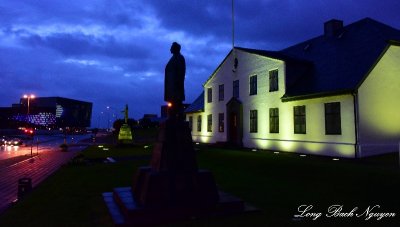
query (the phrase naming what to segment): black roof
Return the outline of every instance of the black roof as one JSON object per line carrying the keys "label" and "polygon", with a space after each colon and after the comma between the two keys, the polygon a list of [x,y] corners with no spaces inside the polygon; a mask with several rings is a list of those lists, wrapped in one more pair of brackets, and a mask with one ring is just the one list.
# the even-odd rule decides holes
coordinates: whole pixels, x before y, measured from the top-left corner
{"label": "black roof", "polygon": [[400,40],[400,31],[387,25],[381,23],[369,18],[366,18],[342,28],[335,36],[327,36],[323,35],[303,42],[279,51],[282,54],[295,58],[301,59],[312,62],[313,67],[308,74],[287,88],[286,93],[283,99],[289,99],[298,96],[307,96],[319,94],[324,94],[324,95],[343,92],[351,92],[355,90],[378,60],[387,47],[390,40]]}
{"label": "black roof", "polygon": [[241,50],[246,52],[263,56],[284,61],[286,65],[286,85],[290,87],[291,86],[292,86],[297,82],[299,78],[302,78],[310,74],[313,68],[313,62],[295,57],[287,55],[285,53],[277,51],[271,51],[252,49],[240,47],[235,47],[235,49]]}
{"label": "black roof", "polygon": [[[379,22],[370,18],[366,18],[345,26],[333,35],[322,35],[300,43],[284,49],[280,51],[270,51],[236,47],[234,48],[240,50],[250,53],[264,56],[285,61],[286,67],[286,92],[281,100],[286,101],[317,96],[322,96],[352,92],[356,90],[373,67],[378,61],[389,45],[390,41],[400,41],[400,30],[394,28]],[[194,112],[204,110],[204,91],[189,108],[184,112]],[[400,45],[399,42],[392,42],[391,44]]]}
{"label": "black roof", "polygon": [[192,104],[185,109],[185,113],[189,113],[198,112],[204,111],[204,90],[196,99]]}
{"label": "black roof", "polygon": [[[54,107],[57,105],[55,104],[69,103],[73,103],[78,104],[76,103],[87,105],[92,105],[92,103],[90,102],[82,101],[68,98],[60,97],[36,97],[36,98],[30,101],[34,103],[34,105],[42,107]],[[20,99],[23,100],[23,98]]]}

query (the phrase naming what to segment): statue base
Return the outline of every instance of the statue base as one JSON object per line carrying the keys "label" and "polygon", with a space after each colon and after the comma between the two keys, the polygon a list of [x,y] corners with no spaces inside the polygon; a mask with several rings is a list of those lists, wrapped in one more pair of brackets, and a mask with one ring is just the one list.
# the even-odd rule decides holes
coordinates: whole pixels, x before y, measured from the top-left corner
{"label": "statue base", "polygon": [[132,144],[133,142],[132,131],[129,125],[127,124],[123,124],[120,129],[118,136],[118,143],[123,144]]}
{"label": "statue base", "polygon": [[157,142],[155,144],[151,161],[150,166],[138,168],[132,187],[115,188],[113,192],[102,194],[116,225],[149,225],[164,224],[179,220],[214,215],[223,215],[248,211],[245,206],[243,201],[218,190],[211,172],[206,170],[199,170],[197,166],[196,156],[192,141],[191,132],[189,126],[186,122],[176,119],[169,119],[161,124]]}
{"label": "statue base", "polygon": [[113,189],[113,192],[107,192],[103,193],[103,198],[107,206],[115,226],[154,226],[163,225],[179,221],[192,220],[195,218],[200,218],[220,216],[233,215],[248,212],[254,212],[259,210],[246,204],[238,198],[224,192],[218,191],[218,200],[216,204],[212,206],[200,206],[190,205],[182,206],[178,205],[172,206],[152,206],[154,207],[141,206],[136,199],[131,187],[121,187]]}
{"label": "statue base", "polygon": [[151,167],[141,167],[138,171],[132,191],[135,196],[135,200],[144,207],[150,208],[171,207],[199,207],[206,208],[215,206],[219,199],[218,192],[212,173],[206,170],[202,170],[192,173],[180,173],[160,172],[152,170]]}

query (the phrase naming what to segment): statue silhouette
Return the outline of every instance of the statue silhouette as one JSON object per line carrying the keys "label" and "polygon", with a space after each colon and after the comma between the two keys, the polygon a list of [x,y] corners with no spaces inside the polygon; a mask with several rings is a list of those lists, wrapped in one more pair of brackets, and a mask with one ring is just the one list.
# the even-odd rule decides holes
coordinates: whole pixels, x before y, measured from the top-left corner
{"label": "statue silhouette", "polygon": [[[185,98],[184,92],[185,60],[180,53],[180,45],[174,42],[171,47],[172,56],[165,69],[165,100],[173,104],[169,109],[169,118],[160,123],[158,138],[154,145],[150,165],[138,168],[132,187],[114,189],[112,199],[122,209],[126,226],[139,225],[151,226],[167,224],[172,221],[179,220],[184,220],[194,217],[202,217],[210,215],[235,213],[244,211],[244,202],[224,193],[220,193],[211,172],[203,169],[198,169],[196,158],[196,152],[194,148],[189,123],[183,120],[183,113],[182,102]],[[220,199],[220,194],[225,196]]]}
{"label": "statue silhouette", "polygon": [[164,100],[170,103],[171,105],[169,108],[169,117],[172,118],[178,117],[179,118],[183,116],[183,107],[182,103],[185,99],[184,84],[186,67],[185,60],[184,56],[180,53],[181,47],[177,42],[173,42],[171,46],[170,50],[173,55],[170,59],[165,68],[165,81]]}

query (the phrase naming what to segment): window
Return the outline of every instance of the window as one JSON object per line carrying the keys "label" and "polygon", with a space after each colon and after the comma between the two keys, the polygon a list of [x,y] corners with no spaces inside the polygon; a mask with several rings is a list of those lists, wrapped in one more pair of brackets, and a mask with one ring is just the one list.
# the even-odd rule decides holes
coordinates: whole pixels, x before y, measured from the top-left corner
{"label": "window", "polygon": [[200,132],[201,132],[202,120],[202,118],[200,114],[197,118],[197,131]]}
{"label": "window", "polygon": [[191,116],[189,116],[189,127],[192,132],[193,129],[193,117]]}
{"label": "window", "polygon": [[306,112],[304,104],[303,106],[294,106],[294,133],[297,134],[306,134]]}
{"label": "window", "polygon": [[237,69],[238,65],[238,60],[235,56],[234,63],[234,71]]}
{"label": "window", "polygon": [[239,80],[235,80],[234,82],[233,80],[233,97],[235,98],[239,98]]}
{"label": "window", "polygon": [[218,122],[218,131],[220,132],[224,132],[224,113],[219,113]]}
{"label": "window", "polygon": [[279,133],[279,109],[277,108],[271,108],[269,109],[270,121],[270,133]]}
{"label": "window", "polygon": [[257,110],[250,110],[250,133],[256,133],[258,130],[258,125]]}
{"label": "window", "polygon": [[269,90],[270,92],[277,91],[278,91],[278,70],[276,69],[277,70],[273,70],[269,71]]}
{"label": "window", "polygon": [[331,103],[325,103],[325,126],[326,134],[329,135],[340,135],[341,133],[341,119],[340,106],[340,102],[335,102]]}
{"label": "window", "polygon": [[223,101],[224,99],[224,85],[222,84],[223,85],[219,85],[219,101]]}
{"label": "window", "polygon": [[250,77],[250,95],[256,95],[257,93],[257,75],[254,75]]}
{"label": "window", "polygon": [[208,114],[210,115],[207,115],[207,130],[208,132],[212,132],[212,114]]}
{"label": "window", "polygon": [[207,102],[210,103],[212,102],[212,88],[208,88],[207,91]]}

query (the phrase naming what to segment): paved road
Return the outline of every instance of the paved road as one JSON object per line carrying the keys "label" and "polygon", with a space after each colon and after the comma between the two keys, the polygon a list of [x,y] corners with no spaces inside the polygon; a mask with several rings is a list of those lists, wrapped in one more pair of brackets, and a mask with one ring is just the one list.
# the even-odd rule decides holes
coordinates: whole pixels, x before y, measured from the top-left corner
{"label": "paved road", "polygon": [[[34,140],[25,140],[23,145],[19,146],[0,146],[0,160],[8,159],[19,156],[31,156],[31,154],[36,155],[36,154],[48,149],[53,149],[57,147],[64,142],[64,136],[60,134],[54,135],[38,135],[34,137]],[[90,135],[68,135],[65,139],[68,144],[74,144],[81,140],[86,139],[90,137]]]}
{"label": "paved road", "polygon": [[[73,141],[70,137],[68,143],[75,145],[69,147],[69,152],[61,152],[58,147],[63,138],[59,138],[39,145],[38,151],[39,155],[34,156],[23,161],[13,164],[5,163],[0,166],[0,213],[6,209],[13,202],[17,200],[18,184],[18,179],[25,177],[31,178],[33,187],[37,186],[42,181],[57,170],[61,166],[73,158],[78,152],[87,147],[87,145],[83,144],[81,145],[75,142],[77,138]],[[29,148],[29,155],[30,153],[30,146]],[[25,151],[26,153],[26,149],[21,149]]]}

